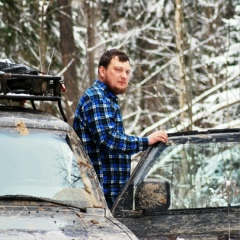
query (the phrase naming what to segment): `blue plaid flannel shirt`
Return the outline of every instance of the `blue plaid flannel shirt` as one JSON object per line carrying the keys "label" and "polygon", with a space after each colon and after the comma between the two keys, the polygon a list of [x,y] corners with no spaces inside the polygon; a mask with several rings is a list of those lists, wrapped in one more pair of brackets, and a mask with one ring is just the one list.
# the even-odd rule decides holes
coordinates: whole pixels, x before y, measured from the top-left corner
{"label": "blue plaid flannel shirt", "polygon": [[117,96],[108,89],[105,84],[98,80],[95,80],[94,85],[87,89],[86,91],[80,99],[76,110],[73,127],[80,138],[81,139],[94,167],[103,190],[105,197],[107,201],[114,202],[116,198],[126,183],[130,176],[131,160],[131,155],[147,149],[148,145],[148,138],[144,137],[140,138],[140,137],[126,135],[123,127],[122,118],[117,100]]}

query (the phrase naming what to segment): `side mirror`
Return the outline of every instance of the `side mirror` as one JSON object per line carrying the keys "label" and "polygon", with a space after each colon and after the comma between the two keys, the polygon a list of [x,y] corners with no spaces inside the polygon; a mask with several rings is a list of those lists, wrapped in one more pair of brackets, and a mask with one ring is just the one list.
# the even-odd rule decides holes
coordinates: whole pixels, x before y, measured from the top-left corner
{"label": "side mirror", "polygon": [[164,211],[168,209],[170,205],[170,187],[169,182],[165,181],[161,179],[157,179],[149,178],[150,179],[146,179],[137,187],[136,191],[135,200],[135,206],[136,210],[142,210],[147,213],[154,213],[160,211]]}

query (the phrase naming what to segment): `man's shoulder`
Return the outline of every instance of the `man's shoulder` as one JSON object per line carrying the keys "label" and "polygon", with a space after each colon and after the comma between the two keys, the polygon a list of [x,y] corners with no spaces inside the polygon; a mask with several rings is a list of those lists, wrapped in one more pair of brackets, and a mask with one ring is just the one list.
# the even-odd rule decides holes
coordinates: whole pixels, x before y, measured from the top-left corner
{"label": "man's shoulder", "polygon": [[104,88],[97,82],[95,82],[94,85],[93,85],[86,90],[83,95],[82,98],[87,99],[104,99],[105,97]]}

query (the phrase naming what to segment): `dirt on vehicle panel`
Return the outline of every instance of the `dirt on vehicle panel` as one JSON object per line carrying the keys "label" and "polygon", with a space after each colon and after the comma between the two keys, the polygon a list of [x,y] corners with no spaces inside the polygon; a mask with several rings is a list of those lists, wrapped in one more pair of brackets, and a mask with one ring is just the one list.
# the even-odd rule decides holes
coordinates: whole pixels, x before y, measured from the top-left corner
{"label": "dirt on vehicle panel", "polygon": [[167,206],[163,208],[169,207],[170,203],[170,200],[165,189],[164,183],[160,183],[162,182],[157,180],[159,179],[146,179],[139,187],[140,190],[136,192],[136,209],[148,211],[152,211],[150,206],[155,209],[157,208],[161,211],[161,206]]}
{"label": "dirt on vehicle panel", "polygon": [[74,142],[72,146],[73,150],[78,158],[78,163],[81,167],[80,168],[81,174],[83,181],[87,198],[89,202],[93,202],[93,198],[91,196],[93,195],[92,191],[95,191],[95,194],[98,196],[99,200],[92,203],[93,204],[93,207],[102,207],[104,204],[105,200],[102,198],[98,188],[94,188],[94,187],[89,185],[91,185],[91,182],[89,178],[93,178],[91,177],[95,176],[95,181],[98,182],[96,173],[94,172],[93,171],[93,167],[90,162],[90,161],[84,151],[85,150],[79,151],[79,147],[82,148],[82,146],[80,143],[80,139],[77,139],[73,137],[73,130],[69,132],[69,137],[72,138],[73,138],[73,142]]}
{"label": "dirt on vehicle panel", "polygon": [[16,128],[20,134],[20,135],[25,136],[29,135],[29,132],[25,124],[21,119],[20,121],[16,122]]}

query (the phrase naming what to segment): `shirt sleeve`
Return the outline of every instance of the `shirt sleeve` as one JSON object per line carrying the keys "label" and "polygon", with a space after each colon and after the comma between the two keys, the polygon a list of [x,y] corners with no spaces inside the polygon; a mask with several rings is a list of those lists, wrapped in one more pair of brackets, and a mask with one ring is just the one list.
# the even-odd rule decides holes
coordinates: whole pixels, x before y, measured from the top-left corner
{"label": "shirt sleeve", "polygon": [[104,99],[98,96],[97,98],[91,98],[83,104],[82,111],[84,114],[84,120],[87,124],[86,125],[91,133],[93,137],[94,142],[98,145],[100,149],[109,153],[122,154],[134,154],[147,149],[148,145],[148,137],[140,137],[132,136],[125,134],[122,122],[122,119],[119,107],[117,103],[115,104],[108,99]]}

